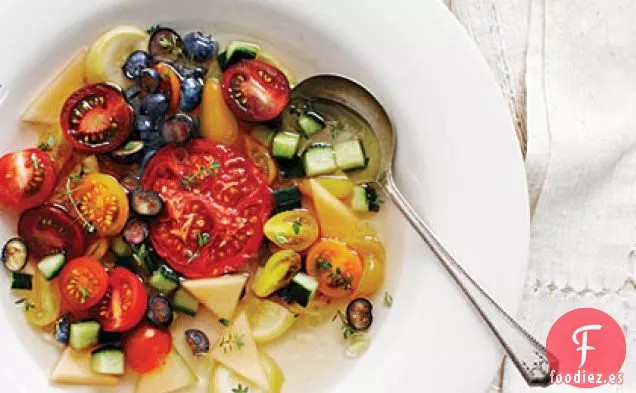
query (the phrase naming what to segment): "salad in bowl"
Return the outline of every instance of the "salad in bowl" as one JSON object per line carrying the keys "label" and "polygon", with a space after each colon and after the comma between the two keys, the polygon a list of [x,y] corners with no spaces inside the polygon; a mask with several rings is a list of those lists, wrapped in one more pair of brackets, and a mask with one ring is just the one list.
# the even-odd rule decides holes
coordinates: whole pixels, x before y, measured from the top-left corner
{"label": "salad in bowl", "polygon": [[271,342],[295,339],[289,334],[299,325],[338,324],[342,353],[356,358],[369,347],[369,331],[378,307],[391,307],[393,297],[383,289],[386,251],[372,220],[382,206],[381,193],[372,184],[380,159],[380,146],[370,127],[324,101],[296,93],[294,72],[254,42],[232,40],[222,43],[212,36],[194,30],[183,35],[167,26],[115,26],[81,49],[23,112],[21,120],[40,130],[37,146],[0,156],[0,203],[7,210],[19,212],[16,235],[5,242],[1,256],[18,309],[29,323],[62,349],[50,377],[53,384],[116,385],[127,376],[137,378],[135,393],[167,393],[206,384],[211,393],[276,393],[284,390],[285,372],[266,351]]}

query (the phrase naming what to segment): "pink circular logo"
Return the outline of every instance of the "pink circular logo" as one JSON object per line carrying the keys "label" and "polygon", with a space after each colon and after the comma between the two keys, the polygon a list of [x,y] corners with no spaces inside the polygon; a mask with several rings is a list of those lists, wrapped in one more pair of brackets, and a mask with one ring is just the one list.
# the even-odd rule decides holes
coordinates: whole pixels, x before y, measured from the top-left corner
{"label": "pink circular logo", "polygon": [[626,340],[623,331],[617,322],[609,315],[601,310],[590,308],[581,308],[570,311],[559,318],[551,328],[548,335],[546,347],[549,354],[548,358],[552,371],[550,377],[552,384],[565,384],[582,388],[589,388],[609,384],[623,384],[623,375],[620,371],[626,357]]}

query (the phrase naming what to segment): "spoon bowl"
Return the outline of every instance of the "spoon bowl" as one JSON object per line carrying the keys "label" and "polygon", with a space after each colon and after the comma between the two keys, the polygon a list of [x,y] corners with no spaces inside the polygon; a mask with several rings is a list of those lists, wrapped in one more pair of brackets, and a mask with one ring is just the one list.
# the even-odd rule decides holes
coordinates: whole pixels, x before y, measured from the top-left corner
{"label": "spoon bowl", "polygon": [[311,76],[295,87],[293,94],[308,99],[320,99],[346,107],[362,119],[371,129],[377,138],[381,152],[378,165],[373,177],[376,183],[385,191],[430,248],[487,324],[523,377],[530,386],[550,386],[550,366],[548,362],[548,356],[554,359],[539,342],[508,314],[498,304],[472,277],[437,238],[431,229],[420,217],[399,190],[393,176],[393,167],[397,146],[397,134],[393,128],[388,115],[381,104],[363,85],[348,78],[331,74]]}

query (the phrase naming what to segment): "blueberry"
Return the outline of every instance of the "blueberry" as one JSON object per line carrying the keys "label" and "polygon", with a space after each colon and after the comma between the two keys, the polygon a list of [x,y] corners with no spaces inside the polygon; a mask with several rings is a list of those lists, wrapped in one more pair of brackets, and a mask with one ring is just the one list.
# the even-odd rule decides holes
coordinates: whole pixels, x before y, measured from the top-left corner
{"label": "blueberry", "polygon": [[160,86],[161,82],[161,78],[160,73],[156,70],[152,68],[146,68],[141,71],[139,79],[139,85],[142,90],[147,93],[151,94],[157,92]]}
{"label": "blueberry", "polygon": [[64,344],[68,344],[69,340],[70,332],[70,322],[68,316],[64,315],[55,323],[54,337],[59,343]]}
{"label": "blueberry", "polygon": [[139,111],[141,104],[143,100],[143,93],[140,87],[136,86],[132,86],[125,90],[124,95],[127,102],[132,106],[135,111]]}
{"label": "blueberry", "polygon": [[197,108],[201,102],[202,98],[202,93],[203,87],[200,79],[191,77],[183,80],[181,84],[179,105],[182,111],[186,112],[190,112]]}
{"label": "blueberry", "polygon": [[123,71],[126,77],[130,79],[135,79],[140,76],[141,71],[146,68],[150,66],[152,61],[152,57],[145,51],[138,50],[131,53],[126,60],[123,66]]}
{"label": "blueberry", "polygon": [[141,113],[144,115],[150,116],[156,119],[166,113],[169,107],[169,100],[165,95],[161,94],[153,93],[155,94],[148,94],[144,99],[141,106]]}
{"label": "blueberry", "polygon": [[183,78],[190,78],[190,77],[199,79],[203,80],[206,77],[208,70],[204,67],[189,68],[182,65],[175,65],[178,72]]}
{"label": "blueberry", "polygon": [[143,115],[136,115],[134,125],[134,130],[141,135],[143,133],[157,133],[158,130],[156,122],[151,116]]}
{"label": "blueberry", "polygon": [[217,54],[218,48],[218,42],[210,36],[205,36],[200,32],[193,32],[186,35],[183,40],[183,50],[185,55],[195,61],[200,62],[204,62],[210,60]]}
{"label": "blueberry", "polygon": [[178,113],[166,119],[162,126],[162,135],[164,140],[168,143],[182,143],[188,140],[195,133],[196,123],[190,116],[182,113]]}

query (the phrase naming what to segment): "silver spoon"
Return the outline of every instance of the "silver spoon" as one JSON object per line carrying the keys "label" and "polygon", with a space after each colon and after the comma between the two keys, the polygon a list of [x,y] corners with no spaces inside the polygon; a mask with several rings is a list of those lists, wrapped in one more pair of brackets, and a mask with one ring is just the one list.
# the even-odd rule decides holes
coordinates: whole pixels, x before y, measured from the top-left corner
{"label": "silver spoon", "polygon": [[294,90],[294,96],[332,102],[339,106],[344,106],[352,110],[365,120],[378,138],[381,148],[381,163],[375,176],[375,182],[382,187],[431,249],[477,310],[494,334],[529,386],[550,386],[550,368],[546,349],[490,297],[440,242],[430,228],[418,215],[398,189],[393,176],[393,165],[396,146],[396,135],[393,131],[389,118],[381,104],[361,85],[349,79],[335,75],[317,75],[302,81]]}

